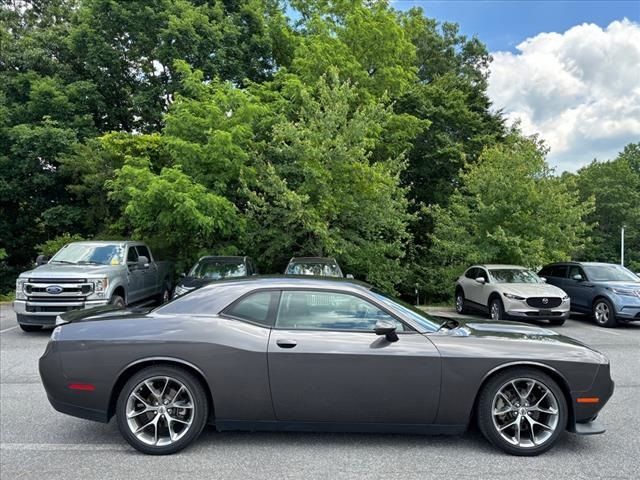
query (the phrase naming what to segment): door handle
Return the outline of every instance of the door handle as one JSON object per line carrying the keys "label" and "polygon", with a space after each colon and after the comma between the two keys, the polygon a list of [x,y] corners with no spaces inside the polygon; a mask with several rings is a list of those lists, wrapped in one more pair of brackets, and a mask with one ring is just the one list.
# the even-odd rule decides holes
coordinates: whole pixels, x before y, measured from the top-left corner
{"label": "door handle", "polygon": [[286,349],[294,348],[297,344],[297,342],[293,340],[287,340],[283,339],[281,340],[277,340],[276,343],[280,348],[288,348]]}

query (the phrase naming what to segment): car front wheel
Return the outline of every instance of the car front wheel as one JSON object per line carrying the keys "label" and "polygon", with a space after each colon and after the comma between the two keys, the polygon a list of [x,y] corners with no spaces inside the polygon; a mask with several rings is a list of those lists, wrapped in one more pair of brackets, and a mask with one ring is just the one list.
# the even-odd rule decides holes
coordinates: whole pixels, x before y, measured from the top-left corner
{"label": "car front wheel", "polygon": [[600,326],[610,328],[617,326],[617,322],[615,316],[615,312],[612,305],[607,299],[601,298],[596,301],[593,306],[593,313],[596,323]]}
{"label": "car front wheel", "polygon": [[498,320],[502,320],[504,317],[504,309],[502,301],[498,298],[493,298],[495,299],[491,300],[489,308],[491,319],[495,321]]}
{"label": "car front wheel", "polygon": [[494,376],[484,387],[478,400],[478,425],[485,438],[495,446],[512,455],[529,456],[539,455],[552,447],[565,429],[568,417],[566,400],[558,384],[546,374],[533,369],[517,368]]}
{"label": "car front wheel", "polygon": [[464,304],[465,300],[464,294],[462,290],[458,290],[456,293],[455,304],[456,312],[459,314],[463,314],[468,313],[467,309]]}

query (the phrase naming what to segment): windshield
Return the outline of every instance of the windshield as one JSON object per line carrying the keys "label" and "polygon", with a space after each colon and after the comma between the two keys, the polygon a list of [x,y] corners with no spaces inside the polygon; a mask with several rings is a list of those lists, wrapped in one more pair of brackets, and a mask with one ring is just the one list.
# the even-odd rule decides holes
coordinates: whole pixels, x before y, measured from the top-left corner
{"label": "windshield", "polygon": [[590,281],[600,282],[613,281],[639,282],[640,280],[636,275],[624,267],[617,265],[593,265],[591,266],[584,266],[584,269]]}
{"label": "windshield", "polygon": [[520,269],[489,269],[490,273],[496,283],[526,283],[530,284],[543,283],[539,276],[530,270]]}
{"label": "windshield", "polygon": [[202,279],[210,279],[214,280],[227,278],[230,277],[240,277],[246,275],[246,269],[244,263],[237,263],[212,260],[203,260],[195,265],[189,274],[190,277]]}
{"label": "windshield", "polygon": [[293,263],[289,264],[285,273],[295,275],[310,275],[319,276],[342,277],[342,273],[337,264],[305,262],[306,263]]}
{"label": "windshield", "polygon": [[118,244],[72,243],[64,247],[53,256],[49,263],[87,264],[118,265],[123,262],[124,254],[124,245]]}
{"label": "windshield", "polygon": [[378,300],[389,307],[398,311],[422,327],[419,331],[422,333],[427,332],[433,332],[437,331],[441,322],[439,322],[425,312],[415,307],[396,298],[387,295],[377,290],[373,289],[369,292]]}

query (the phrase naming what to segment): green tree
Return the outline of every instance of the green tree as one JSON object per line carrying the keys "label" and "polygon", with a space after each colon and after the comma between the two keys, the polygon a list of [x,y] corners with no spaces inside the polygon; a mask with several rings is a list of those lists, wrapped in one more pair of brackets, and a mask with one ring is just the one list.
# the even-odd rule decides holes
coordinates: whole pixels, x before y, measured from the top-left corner
{"label": "green tree", "polygon": [[524,138],[513,132],[505,144],[487,148],[482,154],[479,162],[466,168],[461,175],[462,184],[454,193],[447,207],[434,206],[430,210],[435,225],[430,252],[430,274],[424,286],[433,297],[451,297],[453,279],[471,263],[512,263],[536,268],[552,261],[566,260],[583,249],[589,229],[584,219],[593,211],[592,202],[580,200],[574,182],[554,176],[545,161],[545,150],[536,139]]}
{"label": "green tree", "polygon": [[628,144],[614,161],[602,162],[595,161],[577,172],[576,181],[581,198],[586,201],[590,199],[595,199],[595,210],[587,217],[587,221],[596,225],[592,234],[592,240],[583,256],[587,260],[619,263],[620,259],[620,228],[626,225],[626,234],[625,263],[635,271],[640,270],[640,169],[640,144]]}

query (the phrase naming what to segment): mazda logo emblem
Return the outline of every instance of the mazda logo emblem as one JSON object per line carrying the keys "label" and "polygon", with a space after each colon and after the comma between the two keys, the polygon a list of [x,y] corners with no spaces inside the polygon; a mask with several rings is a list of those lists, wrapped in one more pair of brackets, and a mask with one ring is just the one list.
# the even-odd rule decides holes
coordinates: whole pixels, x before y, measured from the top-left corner
{"label": "mazda logo emblem", "polygon": [[64,291],[63,287],[55,285],[50,286],[46,287],[46,291],[49,295],[50,294],[56,295],[61,293]]}
{"label": "mazda logo emblem", "polygon": [[548,298],[543,298],[542,301],[542,303],[546,305],[546,304],[550,303],[549,302]]}

